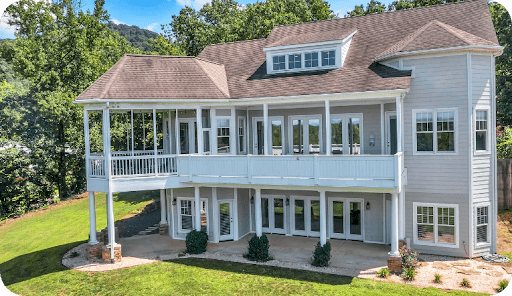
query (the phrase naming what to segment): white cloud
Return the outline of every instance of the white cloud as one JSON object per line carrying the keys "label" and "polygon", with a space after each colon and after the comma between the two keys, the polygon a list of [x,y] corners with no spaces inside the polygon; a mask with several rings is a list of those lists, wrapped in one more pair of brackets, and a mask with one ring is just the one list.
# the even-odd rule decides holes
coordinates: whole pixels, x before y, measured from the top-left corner
{"label": "white cloud", "polygon": [[151,24],[146,27],[145,28],[145,29],[153,31],[155,31],[154,29],[157,25],[158,27],[158,23],[153,23]]}
{"label": "white cloud", "polygon": [[126,24],[116,19],[113,19],[110,21],[117,25],[122,24]]}
{"label": "white cloud", "polygon": [[7,38],[14,39],[15,37],[14,32],[15,34],[15,27],[11,26],[7,23],[8,19],[8,16],[4,15],[0,20],[0,38],[5,39],[3,38]]}
{"label": "white cloud", "polygon": [[191,7],[195,9],[199,9],[203,7],[206,4],[211,2],[211,0],[176,0],[177,3],[182,6],[187,6]]}

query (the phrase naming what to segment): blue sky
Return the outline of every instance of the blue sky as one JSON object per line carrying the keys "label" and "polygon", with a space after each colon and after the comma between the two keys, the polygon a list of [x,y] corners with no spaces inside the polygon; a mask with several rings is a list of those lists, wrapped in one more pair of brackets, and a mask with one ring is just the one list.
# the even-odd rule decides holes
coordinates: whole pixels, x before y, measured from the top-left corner
{"label": "blue sky", "polygon": [[[160,25],[170,23],[173,15],[177,15],[184,6],[188,5],[198,9],[210,0],[105,0],[105,7],[111,16],[111,20],[117,23],[122,23],[152,30],[158,33],[162,33]],[[342,1],[328,1],[332,10],[340,16],[344,16],[346,12],[353,9],[357,5],[363,4],[365,5],[371,0],[344,0]],[[3,21],[0,25],[0,38],[14,38],[13,32]],[[92,12],[94,5],[94,0],[82,0],[85,5],[85,10],[90,9]],[[242,0],[237,1],[242,4],[253,3],[257,1]],[[385,0],[381,1],[387,5],[393,0]],[[14,0],[9,1],[14,3]]]}

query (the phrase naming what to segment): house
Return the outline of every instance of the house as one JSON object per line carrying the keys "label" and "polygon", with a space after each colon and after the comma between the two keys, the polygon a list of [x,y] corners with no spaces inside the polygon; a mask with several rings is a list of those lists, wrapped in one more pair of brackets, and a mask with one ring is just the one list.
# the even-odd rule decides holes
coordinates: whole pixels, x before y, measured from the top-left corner
{"label": "house", "polygon": [[[197,57],[126,55],[78,97],[75,102],[84,107],[86,150],[87,186],[90,196],[91,228],[90,245],[96,244],[94,192],[107,192],[108,228],[114,229],[112,192],[147,190],[161,190],[161,226],[173,238],[183,240],[191,229],[206,230],[211,241],[237,240],[249,234],[276,233],[291,236],[318,237],[322,245],[329,239],[359,240],[368,243],[390,245],[390,266],[399,259],[398,245],[404,243],[423,253],[469,257],[496,251],[497,224],[495,125],[495,57],[502,54],[485,0],[472,1],[348,18],[275,27],[268,38],[207,46]],[[92,143],[93,134],[104,137]],[[115,235],[110,231],[110,244]]]}

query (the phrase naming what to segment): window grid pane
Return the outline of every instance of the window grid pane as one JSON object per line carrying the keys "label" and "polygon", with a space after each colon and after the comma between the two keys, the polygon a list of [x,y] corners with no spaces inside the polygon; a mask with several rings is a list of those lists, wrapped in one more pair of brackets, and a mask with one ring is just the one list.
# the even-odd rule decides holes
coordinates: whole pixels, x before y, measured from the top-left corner
{"label": "window grid pane", "polygon": [[322,54],[322,66],[336,65],[335,64],[335,51],[323,51]]}
{"label": "window grid pane", "polygon": [[476,110],[476,120],[475,124],[476,134],[476,150],[479,151],[486,151],[487,145],[487,111],[480,110]]}
{"label": "window grid pane", "polygon": [[318,67],[318,53],[316,52],[312,53],[309,53],[305,54],[305,67]]}
{"label": "window grid pane", "polygon": [[285,68],[285,57],[284,55],[282,56],[274,56],[273,59],[273,70],[284,70]]}
{"label": "window grid pane", "polygon": [[434,242],[434,224],[433,207],[417,206],[417,226],[418,240]]}
{"label": "window grid pane", "polygon": [[288,55],[289,65],[289,69],[303,68],[302,67],[301,63],[302,55],[303,54],[294,54],[292,55]]}
{"label": "window grid pane", "polygon": [[416,122],[417,144],[417,151],[433,151],[433,112],[424,112],[422,113],[416,113]]}
{"label": "window grid pane", "polygon": [[476,218],[477,222],[476,231],[477,243],[487,243],[488,241],[488,206],[484,206],[486,207],[478,207],[477,210],[477,216]]}

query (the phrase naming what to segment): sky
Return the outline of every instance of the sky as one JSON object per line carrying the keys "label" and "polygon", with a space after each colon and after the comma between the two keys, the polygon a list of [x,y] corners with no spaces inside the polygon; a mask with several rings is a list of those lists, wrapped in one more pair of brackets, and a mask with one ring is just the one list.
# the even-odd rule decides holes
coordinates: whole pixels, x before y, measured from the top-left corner
{"label": "sky", "polygon": [[[210,2],[210,0],[105,0],[105,8],[110,15],[111,22],[122,23],[129,25],[135,25],[139,27],[151,30],[158,33],[162,33],[161,24],[167,24],[171,22],[173,15],[178,15],[180,10],[187,5],[199,9],[206,3]],[[362,4],[366,5],[370,0],[350,0],[336,1],[327,1],[331,6],[332,10],[341,17],[358,5]],[[15,38],[13,30],[6,23],[2,17],[0,24],[0,38]],[[94,7],[94,0],[83,0],[84,5],[84,10],[88,9],[92,11]],[[241,4],[253,3],[257,0],[237,0]],[[387,7],[393,0],[381,0]],[[16,0],[0,0],[2,2],[13,2]]]}

